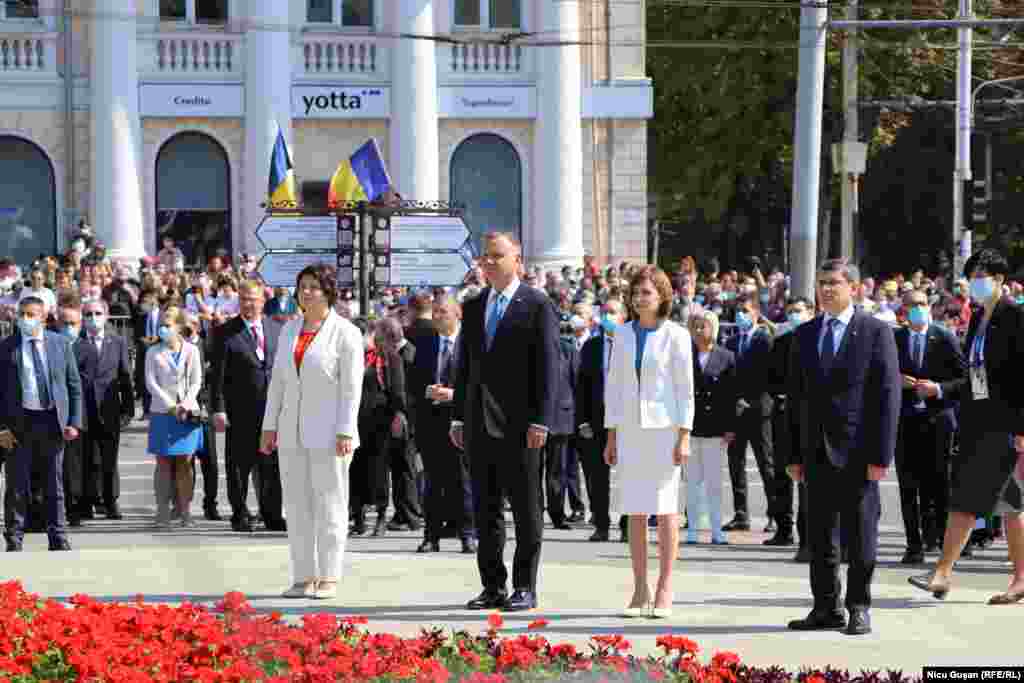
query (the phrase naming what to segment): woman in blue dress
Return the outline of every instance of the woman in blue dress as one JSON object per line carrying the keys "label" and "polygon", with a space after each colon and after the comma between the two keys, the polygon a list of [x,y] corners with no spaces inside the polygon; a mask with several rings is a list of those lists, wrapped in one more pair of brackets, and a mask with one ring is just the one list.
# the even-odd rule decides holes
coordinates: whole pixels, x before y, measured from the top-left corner
{"label": "woman in blue dress", "polygon": [[185,321],[184,312],[176,307],[169,307],[161,313],[158,334],[161,342],[148,349],[145,361],[145,375],[146,387],[152,397],[148,449],[156,458],[155,489],[157,504],[156,527],[170,528],[170,506],[174,504],[184,527],[189,528],[195,526],[190,513],[193,488],[192,456],[203,446],[203,429],[199,417],[198,397],[202,384],[203,369],[198,348],[182,339],[181,331]]}

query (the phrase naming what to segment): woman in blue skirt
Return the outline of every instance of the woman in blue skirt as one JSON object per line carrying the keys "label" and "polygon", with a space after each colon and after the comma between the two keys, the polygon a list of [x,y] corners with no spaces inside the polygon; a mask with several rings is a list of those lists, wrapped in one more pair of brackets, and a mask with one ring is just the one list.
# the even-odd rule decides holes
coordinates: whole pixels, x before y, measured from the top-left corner
{"label": "woman in blue skirt", "polygon": [[185,321],[183,310],[172,306],[162,311],[158,333],[161,342],[148,349],[145,361],[145,377],[147,389],[152,397],[148,449],[156,458],[155,484],[157,505],[156,527],[165,529],[170,527],[170,507],[173,502],[185,528],[195,526],[190,513],[193,485],[192,456],[203,447],[203,429],[199,417],[198,397],[202,384],[203,371],[198,348],[183,339],[180,333]]}

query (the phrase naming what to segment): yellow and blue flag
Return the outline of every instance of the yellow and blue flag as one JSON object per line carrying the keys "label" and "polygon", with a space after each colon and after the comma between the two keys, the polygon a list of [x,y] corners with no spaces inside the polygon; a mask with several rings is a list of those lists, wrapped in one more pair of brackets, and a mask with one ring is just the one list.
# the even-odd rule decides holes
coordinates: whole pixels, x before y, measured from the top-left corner
{"label": "yellow and blue flag", "polygon": [[341,163],[331,179],[328,194],[328,205],[333,206],[342,201],[374,201],[392,189],[392,184],[381,155],[376,140],[371,138],[346,160]]}
{"label": "yellow and blue flag", "polygon": [[272,153],[270,167],[268,190],[271,206],[297,202],[294,176],[292,163],[283,132],[279,126],[278,135]]}

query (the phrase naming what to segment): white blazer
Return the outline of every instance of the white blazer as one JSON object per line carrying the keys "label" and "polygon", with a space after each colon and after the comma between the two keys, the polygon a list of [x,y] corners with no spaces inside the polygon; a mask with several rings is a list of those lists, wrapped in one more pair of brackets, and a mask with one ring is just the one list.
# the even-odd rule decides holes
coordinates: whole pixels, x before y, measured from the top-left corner
{"label": "white blazer", "polygon": [[163,344],[152,345],[147,351],[145,358],[144,374],[146,387],[152,397],[151,408],[152,413],[166,413],[173,407],[180,405],[191,411],[199,412],[198,397],[202,386],[203,370],[199,350],[195,345],[183,340],[180,359],[175,367],[174,354]]}
{"label": "white blazer", "polygon": [[280,335],[269,388],[262,430],[278,432],[278,443],[280,448],[335,449],[336,436],[344,435],[352,438],[354,446],[358,446],[358,415],[365,366],[363,338],[358,328],[332,310],[305,353],[300,371],[295,370],[294,351],[303,326],[303,318],[286,322]]}
{"label": "white blazer", "polygon": [[658,329],[649,333],[646,340],[641,368],[641,381],[638,383],[635,365],[637,340],[631,323],[619,326],[615,332],[612,352],[605,387],[605,425],[609,430],[629,426],[647,429],[692,429],[694,417],[694,388],[691,338],[687,330],[674,322],[665,320]]}

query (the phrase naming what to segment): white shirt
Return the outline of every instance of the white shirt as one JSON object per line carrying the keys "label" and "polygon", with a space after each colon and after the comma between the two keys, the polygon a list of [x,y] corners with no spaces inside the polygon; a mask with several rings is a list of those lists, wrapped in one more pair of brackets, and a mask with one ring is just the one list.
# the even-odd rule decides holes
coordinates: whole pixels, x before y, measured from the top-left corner
{"label": "white shirt", "polygon": [[579,336],[574,336],[574,340],[577,351],[580,351],[584,345],[590,338],[590,334],[589,333]]}
{"label": "white shirt", "polygon": [[27,410],[40,411],[47,409],[42,404],[36,379],[32,348],[31,344],[38,342],[37,347],[43,365],[41,369],[44,374],[48,373],[47,357],[45,347],[44,337],[27,337],[22,335],[22,407]]}
{"label": "white shirt", "polygon": [[104,336],[103,330],[101,329],[94,334],[90,333],[87,333],[89,341],[94,344],[98,353],[102,353],[102,348]]}
{"label": "white shirt", "polygon": [[829,314],[825,314],[818,344],[819,354],[822,352],[829,330],[830,320],[834,319],[838,320],[833,332],[833,357],[838,354],[846,330],[854,314],[855,310],[851,303],[839,316],[833,316]]}

